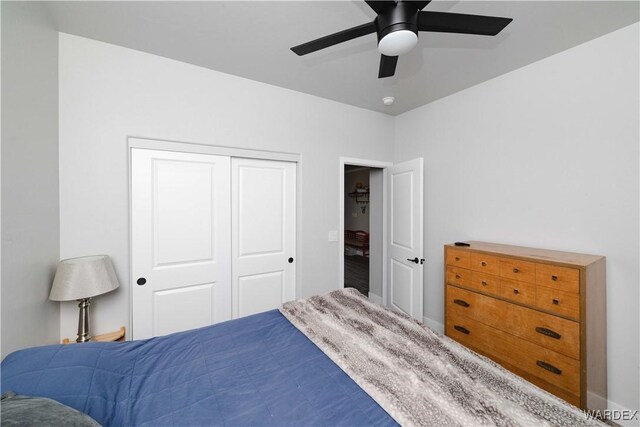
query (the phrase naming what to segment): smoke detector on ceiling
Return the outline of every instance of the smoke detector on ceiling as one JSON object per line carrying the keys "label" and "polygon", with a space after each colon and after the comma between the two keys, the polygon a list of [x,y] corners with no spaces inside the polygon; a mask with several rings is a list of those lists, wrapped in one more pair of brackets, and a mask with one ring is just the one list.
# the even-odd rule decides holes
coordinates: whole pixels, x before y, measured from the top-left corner
{"label": "smoke detector on ceiling", "polygon": [[382,97],[383,104],[386,106],[390,106],[394,103],[395,99],[396,98],[392,96],[388,96],[383,98]]}

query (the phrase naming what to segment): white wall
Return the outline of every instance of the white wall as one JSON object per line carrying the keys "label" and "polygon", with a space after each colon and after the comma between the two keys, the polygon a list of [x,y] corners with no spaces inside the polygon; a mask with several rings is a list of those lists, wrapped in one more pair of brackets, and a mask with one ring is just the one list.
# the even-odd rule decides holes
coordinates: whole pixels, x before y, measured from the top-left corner
{"label": "white wall", "polygon": [[2,77],[1,81],[2,103],[1,203],[2,207],[1,340],[2,357],[20,348],[57,342],[59,335],[59,304],[47,300],[59,252],[58,137],[58,89],[57,85],[58,35],[41,4],[28,2],[5,2],[1,3],[2,21]]}
{"label": "white wall", "polygon": [[368,207],[370,227],[370,249],[369,272],[369,280],[370,296],[373,292],[382,301],[383,267],[384,262],[383,253],[384,209],[383,191],[384,183],[384,170],[379,168],[371,168],[369,177],[370,191],[370,203]]}
{"label": "white wall", "polygon": [[[337,168],[339,156],[360,157],[364,151],[370,159],[387,160],[392,158],[393,118],[388,116],[148,54],[66,34],[60,34],[60,221],[61,225],[60,256],[65,257],[102,253],[111,255],[122,286],[115,292],[95,298],[92,308],[94,333],[106,332],[129,323],[129,228],[127,135],[218,145],[298,153],[302,156],[301,226],[300,269],[304,296],[325,292],[336,288],[338,283],[336,253],[338,244],[327,240],[328,231],[338,229],[338,201],[335,196],[339,178]],[[60,334],[71,337],[76,331],[77,307],[71,302],[62,306]]]}
{"label": "white wall", "polygon": [[345,230],[360,230],[369,232],[369,212],[370,214],[369,204],[365,204],[366,208],[364,213],[361,211],[364,204],[356,202],[356,197],[350,197],[349,193],[354,192],[356,188],[356,183],[360,182],[367,187],[369,186],[369,180],[370,168],[362,168],[349,171],[345,171],[345,198],[344,207],[345,213],[344,226]]}
{"label": "white wall", "polygon": [[443,323],[443,245],[454,241],[472,239],[605,255],[607,259],[607,311],[609,400],[631,409],[640,409],[639,377],[639,201],[639,24],[623,29],[399,116],[395,124],[395,161],[401,161],[419,156],[425,157],[425,240],[426,244],[425,317]]}

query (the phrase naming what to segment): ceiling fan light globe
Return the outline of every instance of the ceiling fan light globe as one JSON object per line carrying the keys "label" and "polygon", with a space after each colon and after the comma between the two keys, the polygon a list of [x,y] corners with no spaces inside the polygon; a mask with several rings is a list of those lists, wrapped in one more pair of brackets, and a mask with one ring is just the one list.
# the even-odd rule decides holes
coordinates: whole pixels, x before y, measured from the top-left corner
{"label": "ceiling fan light globe", "polygon": [[389,56],[398,56],[408,52],[414,48],[418,41],[418,37],[416,33],[410,30],[397,30],[386,35],[379,41],[378,46],[379,51],[384,55]]}

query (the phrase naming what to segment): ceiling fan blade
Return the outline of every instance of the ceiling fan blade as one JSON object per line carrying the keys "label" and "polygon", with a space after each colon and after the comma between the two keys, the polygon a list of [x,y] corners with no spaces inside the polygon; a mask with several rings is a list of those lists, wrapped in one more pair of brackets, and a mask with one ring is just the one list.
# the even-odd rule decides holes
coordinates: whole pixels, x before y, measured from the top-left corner
{"label": "ceiling fan blade", "polygon": [[398,60],[398,56],[389,56],[381,55],[381,58],[378,77],[383,78],[393,76],[395,73],[396,65]]}
{"label": "ceiling fan blade", "polygon": [[421,11],[418,15],[418,27],[419,31],[469,34],[495,36],[503,29],[514,19],[500,17],[473,15],[450,13],[443,12]]}
{"label": "ceiling fan blade", "polygon": [[293,52],[300,56],[304,55],[344,42],[369,34],[374,33],[376,29],[375,23],[371,22],[332,34],[291,48]]}
{"label": "ceiling fan blade", "polygon": [[388,7],[396,4],[396,2],[394,1],[387,1],[369,0],[365,0],[365,1],[369,7],[374,10],[377,14],[380,14],[384,9]]}
{"label": "ceiling fan blade", "polygon": [[410,2],[411,3],[418,7],[416,8],[419,10],[421,10],[428,5],[431,1],[431,0],[414,1],[412,0],[408,2]]}

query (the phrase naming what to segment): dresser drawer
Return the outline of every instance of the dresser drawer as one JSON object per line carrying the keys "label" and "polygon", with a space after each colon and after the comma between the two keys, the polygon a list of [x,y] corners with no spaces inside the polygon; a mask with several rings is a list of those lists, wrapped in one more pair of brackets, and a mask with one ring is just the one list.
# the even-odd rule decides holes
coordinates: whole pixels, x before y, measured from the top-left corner
{"label": "dresser drawer", "polygon": [[466,317],[501,330],[574,359],[580,359],[580,332],[579,323],[496,299],[492,297],[479,294],[452,286],[446,286],[446,303],[447,317]]}
{"label": "dresser drawer", "polygon": [[446,251],[446,265],[456,266],[464,268],[470,268],[470,260],[471,254],[468,250],[464,250],[447,248]]}
{"label": "dresser drawer", "polygon": [[467,317],[447,317],[446,328],[447,336],[488,356],[495,359],[498,363],[502,361],[515,366],[549,383],[557,386],[575,395],[580,395],[580,362],[497,329],[468,318]]}
{"label": "dresser drawer", "polygon": [[547,287],[567,292],[579,293],[579,270],[574,268],[563,267],[545,264],[536,264],[536,284]]}
{"label": "dresser drawer", "polygon": [[537,288],[536,293],[536,306],[544,310],[551,312],[577,320],[580,318],[580,295],[574,293],[561,291],[543,287],[542,286]]}
{"label": "dresser drawer", "polygon": [[482,272],[487,274],[498,275],[499,273],[500,266],[499,264],[500,258],[482,253],[472,252],[471,255],[471,262],[470,267],[472,270]]}
{"label": "dresser drawer", "polygon": [[516,281],[509,279],[501,278],[500,281],[499,291],[498,295],[505,299],[527,305],[534,305],[536,300],[536,288],[534,284]]}
{"label": "dresser drawer", "polygon": [[499,288],[500,278],[497,276],[487,274],[479,272],[473,271],[471,275],[471,282],[470,287],[479,291],[495,295],[499,294]]}
{"label": "dresser drawer", "polygon": [[452,266],[447,266],[446,271],[446,281],[448,284],[464,286],[470,286],[471,282],[471,271],[469,270]]}
{"label": "dresser drawer", "polygon": [[531,283],[535,283],[535,263],[531,262],[514,259],[510,259],[500,258],[500,276],[514,280],[523,281]]}

